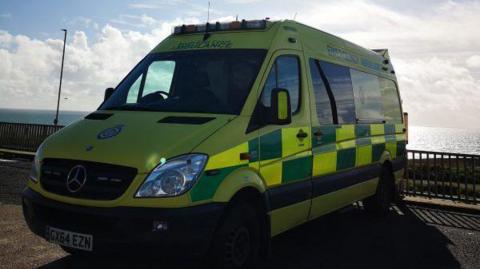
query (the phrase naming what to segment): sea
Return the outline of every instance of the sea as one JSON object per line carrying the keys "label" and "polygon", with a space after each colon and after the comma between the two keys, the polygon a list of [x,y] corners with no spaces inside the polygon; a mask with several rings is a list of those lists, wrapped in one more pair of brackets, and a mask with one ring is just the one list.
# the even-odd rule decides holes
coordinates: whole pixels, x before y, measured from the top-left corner
{"label": "sea", "polygon": [[[417,150],[444,152],[480,155],[480,130],[431,127],[413,126],[409,126],[409,142],[407,146],[408,149]],[[0,109],[0,122],[30,123],[39,124],[52,124],[55,117],[55,111],[49,110],[28,110],[6,109]],[[59,116],[59,125],[67,125],[82,118],[90,112],[85,111],[60,111]]]}

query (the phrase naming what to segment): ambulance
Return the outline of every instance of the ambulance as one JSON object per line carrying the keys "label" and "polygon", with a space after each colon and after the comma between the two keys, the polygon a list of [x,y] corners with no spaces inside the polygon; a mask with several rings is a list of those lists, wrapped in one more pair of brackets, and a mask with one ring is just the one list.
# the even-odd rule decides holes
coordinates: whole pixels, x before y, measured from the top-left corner
{"label": "ambulance", "polygon": [[367,213],[378,216],[387,214],[405,167],[406,130],[396,76],[387,50],[369,50],[335,36],[294,21],[244,20],[230,22],[180,26],[141,60],[117,86],[106,90],[104,101],[97,110],[46,139],[37,151],[27,186],[23,193],[23,212],[30,229],[36,234],[76,255],[102,253],[113,250],[153,251],[157,255],[201,256],[214,268],[250,268],[259,258],[268,256],[272,238],[295,227],[361,200]]}

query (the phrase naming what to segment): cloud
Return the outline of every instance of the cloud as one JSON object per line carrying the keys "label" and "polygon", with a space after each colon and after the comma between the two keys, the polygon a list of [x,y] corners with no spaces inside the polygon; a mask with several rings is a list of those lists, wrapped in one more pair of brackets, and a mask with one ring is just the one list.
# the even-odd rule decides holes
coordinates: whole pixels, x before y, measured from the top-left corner
{"label": "cloud", "polygon": [[137,3],[132,3],[134,4],[129,4],[129,7],[136,9],[157,9],[161,7],[158,5],[153,4]]}
{"label": "cloud", "polygon": [[89,18],[81,16],[80,17],[76,17],[72,19],[66,20],[66,25],[70,27],[74,27],[87,28],[93,25],[94,23],[94,21],[90,18]]}
{"label": "cloud", "polygon": [[234,4],[250,4],[252,3],[259,2],[262,0],[227,0],[226,2]]}
{"label": "cloud", "polygon": [[12,15],[9,13],[3,13],[1,14],[0,15],[0,19],[8,19],[12,18]]}
{"label": "cloud", "polygon": [[157,26],[157,20],[145,14],[143,14],[139,16],[138,15],[122,14],[116,19],[111,19],[110,22],[115,24],[119,24],[133,27],[138,28],[153,28]]}
{"label": "cloud", "polygon": [[476,69],[480,69],[480,55],[474,55],[470,57],[466,60],[466,63],[469,68]]}
{"label": "cloud", "polygon": [[[174,6],[183,5],[183,7],[195,7],[199,8],[206,9],[208,5],[208,1],[203,2],[203,4],[196,4],[191,1],[181,0],[169,0],[171,1],[166,1],[151,3],[133,3],[128,5],[129,8],[134,9],[152,10],[159,9],[170,8]],[[261,0],[228,0],[224,2],[232,4],[251,4],[257,2],[261,2]],[[215,3],[215,1],[210,1],[212,5],[210,6],[216,6],[222,4]]]}
{"label": "cloud", "polygon": [[305,23],[347,39],[368,48],[388,48],[394,64],[403,100],[404,108],[410,115],[411,123],[415,125],[458,127],[463,128],[477,128],[480,124],[480,107],[480,72],[476,71],[480,66],[480,57],[478,53],[480,46],[480,37],[477,33],[480,22],[480,1],[459,2],[447,1],[439,2],[415,13],[395,11],[387,6],[373,3],[369,1],[340,1],[331,3],[309,4],[308,11],[299,13],[298,19]]}
{"label": "cloud", "polygon": [[153,3],[133,3],[128,5],[129,8],[134,9],[152,10],[159,9],[170,8],[177,5],[182,4],[189,4],[189,2],[184,0],[168,0],[170,1],[165,1]]}
{"label": "cloud", "polygon": [[[178,20],[173,22],[157,22],[156,28],[146,33],[131,31],[123,31],[111,25],[104,26],[96,39],[92,43],[83,31],[77,31],[67,44],[66,51],[62,92],[64,97],[69,97],[62,104],[62,109],[73,110],[94,110],[101,102],[104,89],[111,86],[115,86],[141,58],[170,33],[173,26],[180,23]],[[0,31],[0,62],[2,62],[2,71],[0,75],[0,107],[23,108],[41,108],[45,109],[54,108],[57,94],[63,41],[58,39],[37,40],[21,35],[12,35],[5,31]]]}
{"label": "cloud", "polygon": [[455,63],[451,60],[434,57],[427,60],[420,59],[414,60],[396,60],[396,72],[400,83],[402,98],[404,101],[404,110],[409,112],[410,117],[414,125],[427,126],[457,127],[464,128],[477,128],[479,121],[478,117],[480,98],[480,80],[474,76],[472,72],[464,66]]}

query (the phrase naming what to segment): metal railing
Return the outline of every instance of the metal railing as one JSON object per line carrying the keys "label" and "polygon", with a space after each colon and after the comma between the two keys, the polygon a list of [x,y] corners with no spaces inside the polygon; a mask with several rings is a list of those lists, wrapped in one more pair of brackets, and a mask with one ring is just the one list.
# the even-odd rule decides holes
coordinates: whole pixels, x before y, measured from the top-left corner
{"label": "metal railing", "polygon": [[0,122],[0,148],[7,149],[31,152],[35,152],[40,144],[49,136],[64,127],[62,126],[34,124],[12,123],[4,122]]}
{"label": "metal railing", "polygon": [[407,150],[407,168],[405,171],[405,183],[402,191],[404,195],[421,196],[432,198],[438,198],[463,202],[465,203],[476,204],[480,202],[480,186],[479,182],[480,168],[480,155],[459,154],[453,153],[412,150]]}

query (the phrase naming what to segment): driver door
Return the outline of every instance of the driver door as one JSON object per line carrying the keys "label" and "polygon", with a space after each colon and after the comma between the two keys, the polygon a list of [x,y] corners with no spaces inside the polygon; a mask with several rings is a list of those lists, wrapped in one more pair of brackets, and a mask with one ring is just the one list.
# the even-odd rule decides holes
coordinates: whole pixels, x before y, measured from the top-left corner
{"label": "driver door", "polygon": [[292,116],[292,122],[286,125],[260,125],[258,130],[259,134],[260,173],[268,187],[268,192],[271,208],[271,234],[276,235],[306,221],[309,214],[311,199],[311,187],[312,161],[309,95],[306,85],[307,85],[303,72],[304,66],[302,54],[297,51],[282,50],[274,54],[270,62],[270,68],[257,104],[267,110],[271,105],[271,91],[275,88],[283,88],[289,92]]}

